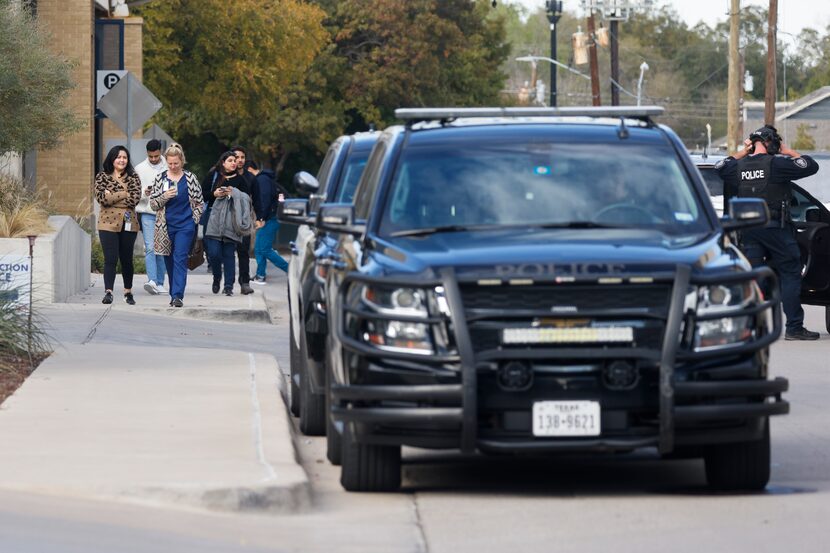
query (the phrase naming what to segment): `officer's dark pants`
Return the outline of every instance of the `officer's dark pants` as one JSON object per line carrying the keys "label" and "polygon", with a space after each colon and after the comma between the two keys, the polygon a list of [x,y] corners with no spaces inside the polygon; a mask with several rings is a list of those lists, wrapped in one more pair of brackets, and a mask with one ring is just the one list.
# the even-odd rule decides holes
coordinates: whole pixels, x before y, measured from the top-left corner
{"label": "officer's dark pants", "polygon": [[786,331],[795,331],[803,326],[804,312],[800,302],[801,280],[801,270],[802,266],[799,248],[795,236],[795,228],[788,223],[784,228],[770,227],[742,231],[741,248],[753,267],[763,265],[771,265],[776,271],[780,280],[783,310],[786,317]]}

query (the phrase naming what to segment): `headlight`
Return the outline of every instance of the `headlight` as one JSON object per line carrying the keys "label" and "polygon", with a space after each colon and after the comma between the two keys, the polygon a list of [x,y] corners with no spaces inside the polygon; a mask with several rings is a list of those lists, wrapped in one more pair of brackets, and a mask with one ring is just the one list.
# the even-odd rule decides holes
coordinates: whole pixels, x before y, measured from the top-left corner
{"label": "headlight", "polygon": [[755,317],[747,315],[729,316],[761,299],[760,290],[753,281],[735,283],[702,286],[697,289],[696,297],[687,297],[687,307],[697,299],[695,307],[697,315],[709,315],[722,313],[726,316],[721,318],[697,321],[693,341],[693,347],[697,351],[715,347],[734,345],[751,339],[754,335]]}
{"label": "headlight", "polygon": [[741,316],[737,317],[728,317],[698,322],[694,340],[694,350],[701,350],[714,347],[731,345],[746,341],[753,336],[753,318],[749,316]]}
{"label": "headlight", "polygon": [[428,318],[427,299],[426,290],[414,288],[379,288],[367,286],[363,290],[362,299],[369,307],[378,312],[399,315]]}
{"label": "headlight", "polygon": [[429,324],[387,320],[365,320],[365,329],[362,336],[364,341],[382,349],[428,355],[434,353]]}

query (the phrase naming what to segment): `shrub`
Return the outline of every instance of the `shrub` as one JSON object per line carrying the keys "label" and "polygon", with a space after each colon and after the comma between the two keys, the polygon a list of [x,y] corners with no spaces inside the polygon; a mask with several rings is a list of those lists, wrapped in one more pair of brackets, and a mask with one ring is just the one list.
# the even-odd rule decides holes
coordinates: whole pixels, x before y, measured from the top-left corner
{"label": "shrub", "polygon": [[22,306],[17,302],[18,290],[0,288],[0,370],[5,370],[4,361],[12,358],[40,356],[50,350],[47,336],[43,329],[44,323],[40,316],[33,310],[31,330],[29,326],[29,318],[26,306]]}
{"label": "shrub", "polygon": [[51,228],[48,224],[48,214],[46,203],[26,191],[24,184],[19,180],[0,174],[0,237],[13,238],[35,235],[51,232]]}

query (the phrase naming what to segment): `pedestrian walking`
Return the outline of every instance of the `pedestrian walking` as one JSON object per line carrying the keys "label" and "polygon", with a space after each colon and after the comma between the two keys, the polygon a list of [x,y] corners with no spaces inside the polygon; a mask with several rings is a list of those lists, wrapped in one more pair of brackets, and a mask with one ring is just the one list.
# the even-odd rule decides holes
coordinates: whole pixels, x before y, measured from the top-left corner
{"label": "pedestrian walking", "polygon": [[261,171],[255,161],[247,161],[248,170],[255,178],[252,193],[252,198],[256,219],[255,224],[256,232],[254,242],[254,250],[257,266],[253,284],[264,285],[266,282],[266,276],[267,262],[269,261],[284,272],[288,272],[288,262],[273,249],[273,244],[279,229],[279,223],[276,216],[280,198],[284,199],[284,192],[280,191],[274,172],[267,169]]}
{"label": "pedestrian walking", "polygon": [[129,153],[124,146],[117,145],[110,150],[103,163],[102,171],[97,174],[94,180],[95,197],[101,207],[97,223],[99,236],[104,256],[104,281],[105,293],[101,303],[112,304],[117,262],[120,260],[123,280],[125,302],[131,305],[136,303],[132,293],[133,275],[133,249],[138,229],[138,225],[135,207],[139,202],[141,194],[141,181],[129,161]]}
{"label": "pedestrian walking", "polygon": [[250,196],[244,191],[236,187],[228,185],[232,178],[239,179],[238,175],[234,173],[234,177],[224,180],[223,185],[216,188],[213,192],[215,199],[205,232],[208,247],[214,250],[210,256],[214,264],[213,271],[214,278],[213,285],[213,293],[218,293],[220,279],[224,275],[224,295],[232,296],[235,277],[234,253],[245,237],[250,235],[253,225],[251,217],[252,209]]}
{"label": "pedestrian walking", "polygon": [[147,158],[137,165],[135,169],[141,180],[141,198],[136,208],[144,241],[146,270],[148,281],[144,284],[144,288],[150,295],[165,294],[164,283],[166,271],[164,256],[157,255],[154,250],[154,234],[156,214],[149,206],[149,195],[151,191],[156,177],[167,169],[167,164],[161,152],[161,142],[154,138],[146,144]]}
{"label": "pedestrian walking", "polygon": [[196,236],[196,227],[201,217],[204,207],[202,190],[197,178],[189,171],[183,170],[186,160],[182,147],[177,144],[171,144],[164,153],[168,169],[156,177],[150,196],[150,206],[156,213],[154,247],[156,254],[163,255],[169,280],[170,307],[182,307],[187,282],[188,262],[190,251]]}
{"label": "pedestrian walking", "polygon": [[212,292],[218,294],[222,285],[222,278],[224,274],[225,280],[223,291],[227,295],[233,295],[233,288],[235,280],[235,258],[238,242],[227,237],[223,237],[221,232],[214,231],[215,235],[211,236],[207,230],[214,215],[213,210],[218,199],[229,197],[234,189],[247,194],[248,187],[246,181],[237,173],[236,153],[230,150],[223,153],[209,174],[203,190],[209,212],[205,220],[204,239],[208,260],[213,277]]}
{"label": "pedestrian walking", "polygon": [[765,264],[773,265],[779,275],[783,310],[786,317],[785,340],[819,340],[819,333],[810,331],[803,326],[804,312],[800,302],[802,261],[795,230],[789,213],[792,197],[791,181],[815,174],[819,167],[815,160],[809,156],[800,154],[784,144],[776,129],[768,124],[749,135],[745,142],[745,149],[719,162],[715,169],[724,182],[724,198],[726,202],[732,196],[761,198],[766,202],[770,212],[770,222],[762,229],[751,228],[741,232],[740,247],[753,267]]}
{"label": "pedestrian walking", "polygon": [[[251,235],[243,237],[242,242],[238,244],[236,252],[239,264],[239,283],[242,294],[250,294],[254,292],[250,285],[250,265]],[[238,145],[231,148],[235,153],[237,165],[237,173],[245,184],[245,188],[239,187],[239,189],[244,191],[251,197],[254,180],[253,176],[246,170],[247,152],[244,147]]]}

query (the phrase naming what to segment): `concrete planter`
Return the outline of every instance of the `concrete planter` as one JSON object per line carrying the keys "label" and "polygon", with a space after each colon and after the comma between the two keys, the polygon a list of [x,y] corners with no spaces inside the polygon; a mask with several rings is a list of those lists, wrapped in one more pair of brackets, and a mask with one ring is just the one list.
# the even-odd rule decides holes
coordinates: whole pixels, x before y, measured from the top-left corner
{"label": "concrete planter", "polygon": [[[33,277],[34,299],[40,303],[63,303],[67,298],[88,288],[90,284],[91,250],[91,237],[69,216],[52,216],[47,220],[55,232],[38,236],[35,242],[32,267]],[[29,251],[29,240],[25,238],[0,238],[0,262],[24,258],[28,261]]]}

